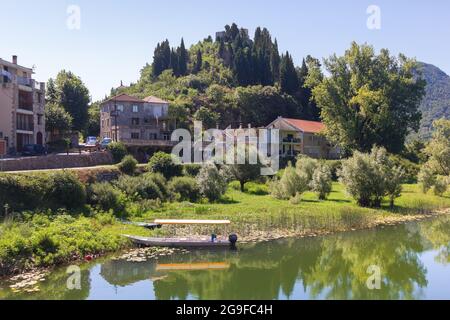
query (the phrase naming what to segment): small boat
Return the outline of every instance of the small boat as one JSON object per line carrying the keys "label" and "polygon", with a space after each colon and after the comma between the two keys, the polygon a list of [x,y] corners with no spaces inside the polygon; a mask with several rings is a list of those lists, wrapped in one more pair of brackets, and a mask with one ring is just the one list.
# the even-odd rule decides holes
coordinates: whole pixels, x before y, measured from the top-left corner
{"label": "small boat", "polygon": [[154,246],[159,247],[177,247],[181,248],[204,247],[227,247],[227,248],[232,246],[231,242],[227,240],[221,240],[217,239],[216,241],[212,242],[210,238],[153,238],[124,235],[128,238],[132,240],[135,244],[150,247]]}
{"label": "small boat", "polygon": [[[238,239],[237,235],[233,234],[230,235],[227,240],[219,238],[213,233],[211,237],[187,238],[189,237],[166,238],[160,238],[144,237],[128,235],[123,235],[133,241],[136,245],[145,246],[188,248],[231,248],[235,247]],[[149,225],[161,227],[164,225],[229,225],[232,223],[228,220],[155,220],[154,223],[148,224],[142,224],[143,228]]]}

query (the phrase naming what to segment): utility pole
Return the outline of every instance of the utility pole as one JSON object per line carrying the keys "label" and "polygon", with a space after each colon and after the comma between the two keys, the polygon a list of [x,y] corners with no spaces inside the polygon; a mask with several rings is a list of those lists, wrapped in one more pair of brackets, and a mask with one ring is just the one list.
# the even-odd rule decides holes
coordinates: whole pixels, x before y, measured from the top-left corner
{"label": "utility pole", "polygon": [[115,124],[114,137],[114,141],[117,142],[118,142],[118,123],[117,118],[118,118],[117,101],[117,96],[115,96],[114,99],[114,113],[113,115]]}

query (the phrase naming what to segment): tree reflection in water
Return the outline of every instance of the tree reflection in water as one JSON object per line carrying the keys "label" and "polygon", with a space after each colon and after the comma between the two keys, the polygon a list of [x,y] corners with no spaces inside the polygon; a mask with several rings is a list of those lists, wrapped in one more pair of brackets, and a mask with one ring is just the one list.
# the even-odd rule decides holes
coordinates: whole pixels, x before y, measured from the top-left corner
{"label": "tree reflection in water", "polygon": [[[435,264],[448,264],[450,260],[450,216],[419,223],[414,223],[381,229],[360,231],[311,239],[291,239],[251,245],[241,245],[239,251],[194,251],[186,255],[177,255],[140,263],[106,259],[102,265],[99,273],[94,274],[85,269],[82,273],[82,291],[67,291],[66,286],[67,275],[62,271],[53,273],[46,282],[41,285],[41,292],[31,296],[19,296],[6,293],[0,289],[0,298],[66,299],[87,299],[91,290],[96,290],[96,296],[101,296],[101,290],[109,290],[122,287],[130,287],[133,291],[134,285],[143,281],[150,285],[144,290],[153,290],[155,299],[298,299],[302,298],[319,299],[418,299],[423,298],[427,288],[427,271],[421,259],[421,253],[431,250],[436,252]],[[185,270],[157,271],[157,263],[195,264],[200,262],[226,262],[231,267],[217,270]],[[381,290],[369,290],[366,284],[368,277],[372,274],[367,273],[368,267],[374,265],[381,267]],[[109,287],[92,288],[91,277],[108,283]],[[144,297],[152,297],[152,291],[138,293]]]}

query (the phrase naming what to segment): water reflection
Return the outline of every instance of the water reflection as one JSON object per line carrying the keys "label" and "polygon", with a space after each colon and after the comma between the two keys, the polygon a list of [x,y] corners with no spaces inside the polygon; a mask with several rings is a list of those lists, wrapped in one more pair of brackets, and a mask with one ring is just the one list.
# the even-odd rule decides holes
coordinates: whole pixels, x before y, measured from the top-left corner
{"label": "water reflection", "polygon": [[[135,290],[133,296],[153,299],[421,299],[431,297],[450,298],[450,290],[448,286],[442,290],[450,270],[450,217],[430,221],[368,231],[362,231],[312,239],[287,240],[253,245],[242,246],[238,252],[224,251],[196,251],[186,255],[180,255],[139,263],[129,262],[122,260],[107,260],[97,268],[82,271],[82,291],[67,291],[65,284],[68,276],[63,272],[55,273],[41,287],[41,292],[29,297],[37,299],[85,299],[95,297],[110,297],[112,292],[122,299],[130,298],[117,288]],[[369,290],[366,284],[369,275],[366,270],[373,265],[381,267],[381,290]],[[0,290],[4,298],[23,298],[4,291]],[[434,258],[429,261],[423,257],[431,252]],[[430,277],[434,282],[430,287]]]}

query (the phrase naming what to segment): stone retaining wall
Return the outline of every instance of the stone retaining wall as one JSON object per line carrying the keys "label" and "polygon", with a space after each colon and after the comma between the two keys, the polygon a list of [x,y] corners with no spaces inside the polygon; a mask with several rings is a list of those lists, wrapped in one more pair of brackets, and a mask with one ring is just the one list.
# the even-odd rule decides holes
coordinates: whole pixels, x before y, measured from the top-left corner
{"label": "stone retaining wall", "polygon": [[0,160],[0,170],[5,171],[18,171],[35,170],[58,169],[71,168],[86,167],[90,167],[102,165],[108,165],[113,164],[113,160],[111,154],[107,152],[97,152],[90,154],[82,154],[60,155],[50,155],[37,157],[21,158]]}

